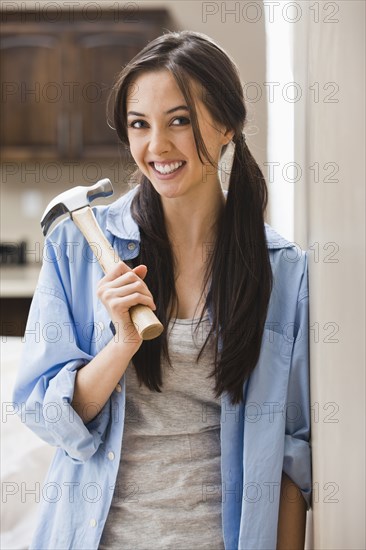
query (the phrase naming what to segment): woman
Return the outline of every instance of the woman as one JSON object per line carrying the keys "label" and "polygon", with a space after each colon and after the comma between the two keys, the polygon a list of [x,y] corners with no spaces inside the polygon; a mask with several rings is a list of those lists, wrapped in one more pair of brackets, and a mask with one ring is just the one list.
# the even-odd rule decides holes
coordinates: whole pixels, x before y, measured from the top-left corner
{"label": "woman", "polygon": [[[114,123],[119,137],[136,161],[138,184],[110,206],[93,208],[103,231],[129,269],[120,262],[106,277],[86,253],[86,242],[69,219],[58,225],[47,240],[47,254],[29,315],[23,359],[13,398],[30,428],[51,444],[59,447],[45,483],[41,516],[31,548],[227,548],[264,549],[303,548],[306,511],[311,505],[311,491],[308,359],[308,286],[307,255],[263,222],[268,195],[265,180],[244,139],[246,112],[238,70],[232,60],[212,39],[198,32],[168,33],[149,43],[120,73],[114,88]],[[152,308],[166,329],[156,340],[142,341],[130,320],[129,309],[140,302]],[[217,164],[231,142],[235,150],[227,194],[222,190]]]}

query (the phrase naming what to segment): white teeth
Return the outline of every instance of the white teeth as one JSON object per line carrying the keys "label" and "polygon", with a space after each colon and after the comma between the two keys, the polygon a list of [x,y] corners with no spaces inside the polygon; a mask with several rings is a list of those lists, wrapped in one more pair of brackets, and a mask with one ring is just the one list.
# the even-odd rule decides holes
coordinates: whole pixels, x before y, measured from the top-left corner
{"label": "white teeth", "polygon": [[178,162],[164,165],[162,165],[155,163],[154,164],[155,169],[160,173],[164,174],[168,174],[173,172],[179,168],[184,163],[182,161]]}

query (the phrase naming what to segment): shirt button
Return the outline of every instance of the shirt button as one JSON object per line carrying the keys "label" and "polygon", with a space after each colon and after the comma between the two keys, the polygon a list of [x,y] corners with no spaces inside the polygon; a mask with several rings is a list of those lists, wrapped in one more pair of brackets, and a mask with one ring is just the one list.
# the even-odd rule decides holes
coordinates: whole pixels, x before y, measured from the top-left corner
{"label": "shirt button", "polygon": [[98,324],[99,327],[102,332],[105,328],[105,326],[103,322],[101,320]]}
{"label": "shirt button", "polygon": [[96,527],[97,523],[96,519],[92,518],[90,521],[90,527],[94,527],[92,528]]}
{"label": "shirt button", "polygon": [[136,244],[132,242],[129,242],[127,246],[128,250],[132,250],[131,251],[135,249],[136,248]]}
{"label": "shirt button", "polygon": [[111,461],[114,460],[115,456],[114,452],[110,451],[107,456],[109,457],[107,458]]}
{"label": "shirt button", "polygon": [[118,383],[115,389],[119,394],[122,390],[122,388],[120,384]]}

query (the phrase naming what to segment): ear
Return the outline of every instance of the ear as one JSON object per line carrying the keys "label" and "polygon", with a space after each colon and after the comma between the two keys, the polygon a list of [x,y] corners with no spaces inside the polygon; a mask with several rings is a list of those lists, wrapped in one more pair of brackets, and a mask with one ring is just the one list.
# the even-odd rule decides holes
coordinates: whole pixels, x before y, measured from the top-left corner
{"label": "ear", "polygon": [[224,141],[223,145],[225,145],[229,143],[232,139],[235,134],[235,131],[230,129],[228,129],[224,132],[223,137],[223,141]]}

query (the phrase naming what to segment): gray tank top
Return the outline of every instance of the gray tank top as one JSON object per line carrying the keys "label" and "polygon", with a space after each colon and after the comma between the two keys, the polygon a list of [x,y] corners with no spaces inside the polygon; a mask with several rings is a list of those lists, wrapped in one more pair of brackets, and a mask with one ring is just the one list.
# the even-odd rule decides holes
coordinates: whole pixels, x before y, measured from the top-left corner
{"label": "gray tank top", "polygon": [[216,399],[213,394],[214,378],[207,378],[212,369],[214,357],[213,340],[209,340],[198,363],[196,358],[210,328],[208,314],[197,329],[198,319],[176,319],[175,324],[171,321],[168,328],[168,346],[173,369],[162,359],[163,375],[163,387],[161,393],[151,391],[144,386],[140,387],[133,364],[126,369],[126,404],[123,440],[119,470],[111,506],[99,546],[99,550],[151,550],[196,548],[214,550],[223,550],[221,503],[220,399]]}

